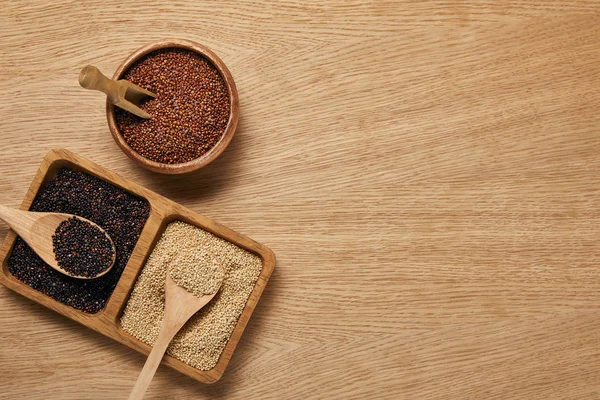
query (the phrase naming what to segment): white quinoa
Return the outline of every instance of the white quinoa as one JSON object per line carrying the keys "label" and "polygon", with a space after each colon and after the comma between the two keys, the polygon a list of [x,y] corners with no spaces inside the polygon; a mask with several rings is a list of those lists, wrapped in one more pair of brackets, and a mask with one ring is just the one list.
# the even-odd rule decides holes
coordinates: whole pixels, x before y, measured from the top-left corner
{"label": "white quinoa", "polygon": [[191,248],[189,253],[183,253],[173,259],[168,268],[169,275],[176,284],[198,297],[205,295],[216,293],[219,289],[224,276],[224,271],[221,267],[219,260],[212,254],[201,247]]}
{"label": "white quinoa", "polygon": [[164,292],[166,275],[170,263],[175,257],[191,253],[198,248],[204,248],[218,257],[225,271],[225,275],[220,289],[213,300],[191,318],[188,322],[174,338],[167,350],[168,354],[200,370],[210,370],[215,366],[244,308],[262,269],[262,263],[259,257],[233,244],[199,228],[180,221],[176,221],[169,224],[152,252],[135,285],[120,322],[123,329],[131,335],[152,346],[158,336],[164,312]]}

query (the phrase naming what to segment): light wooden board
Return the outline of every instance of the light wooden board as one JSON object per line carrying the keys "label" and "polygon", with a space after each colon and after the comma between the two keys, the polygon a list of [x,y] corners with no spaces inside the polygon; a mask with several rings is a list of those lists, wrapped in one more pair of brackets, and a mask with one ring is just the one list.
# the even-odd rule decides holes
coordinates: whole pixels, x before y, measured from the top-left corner
{"label": "light wooden board", "polygon": [[[412,2],[406,1],[257,2],[253,1],[186,2],[53,1],[4,2],[0,14],[0,203],[17,207],[44,155],[50,148],[65,147],[272,248],[279,262],[222,380],[207,387],[169,368],[160,367],[146,398],[201,399],[596,399],[600,397],[600,111],[600,3],[593,1]],[[240,125],[228,149],[213,163],[191,176],[159,176],[136,167],[118,148],[108,132],[103,97],[78,87],[77,72],[88,63],[110,74],[128,54],[148,42],[167,37],[187,38],[207,45],[224,61],[232,73],[240,95]],[[124,399],[144,362],[143,356],[0,287],[0,336],[7,345],[0,348],[0,397],[36,399]]]}

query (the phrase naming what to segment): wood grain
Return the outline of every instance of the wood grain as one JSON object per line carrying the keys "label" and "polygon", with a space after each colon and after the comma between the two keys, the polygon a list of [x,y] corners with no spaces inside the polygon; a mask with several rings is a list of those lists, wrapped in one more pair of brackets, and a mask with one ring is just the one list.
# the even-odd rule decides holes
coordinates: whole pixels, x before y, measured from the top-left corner
{"label": "wood grain", "polygon": [[[222,380],[206,387],[168,368],[159,368],[147,399],[363,399],[596,399],[600,397],[600,279],[598,243],[600,238],[600,91],[600,4],[596,1],[399,1],[259,2],[255,1],[187,2],[54,1],[6,2],[0,14],[0,128],[0,203],[17,207],[43,156],[51,148],[63,146],[268,246],[278,255],[278,265]],[[219,159],[190,176],[160,176],[137,167],[115,145],[106,126],[104,100],[77,85],[78,70],[91,62],[109,75],[130,53],[144,44],[166,37],[188,38],[208,46],[228,65],[240,96],[240,121],[234,139]],[[4,289],[0,292],[0,371],[3,397],[37,399],[124,398],[144,361],[142,356]]]}

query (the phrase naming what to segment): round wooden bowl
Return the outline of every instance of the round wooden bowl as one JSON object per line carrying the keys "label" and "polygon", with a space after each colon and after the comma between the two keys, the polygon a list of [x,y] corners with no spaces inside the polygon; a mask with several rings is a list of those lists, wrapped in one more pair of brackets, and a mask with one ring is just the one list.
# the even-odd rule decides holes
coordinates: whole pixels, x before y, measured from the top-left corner
{"label": "round wooden bowl", "polygon": [[145,158],[130,147],[122,136],[117,126],[113,104],[107,100],[106,110],[109,129],[116,143],[127,156],[138,163],[143,167],[154,172],[165,174],[180,174],[194,171],[210,163],[222,153],[230,142],[236,130],[239,117],[239,99],[237,91],[232,75],[219,57],[203,45],[191,41],[178,39],[167,39],[148,44],[134,52],[118,67],[113,77],[116,81],[122,78],[125,72],[139,59],[147,54],[160,49],[171,48],[181,48],[198,53],[210,61],[217,69],[225,81],[229,92],[230,100],[230,114],[227,128],[218,143],[207,152],[200,157],[185,163],[175,164],[164,164]]}

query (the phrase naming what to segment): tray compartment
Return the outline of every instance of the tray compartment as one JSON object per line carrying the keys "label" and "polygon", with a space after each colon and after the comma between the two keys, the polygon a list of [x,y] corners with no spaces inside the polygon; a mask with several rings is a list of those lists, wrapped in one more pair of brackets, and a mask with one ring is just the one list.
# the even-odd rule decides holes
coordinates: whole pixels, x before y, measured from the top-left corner
{"label": "tray compartment", "polygon": [[[95,313],[87,313],[74,308],[51,297],[20,281],[9,272],[8,261],[17,239],[17,235],[11,230],[8,234],[0,250],[2,258],[2,273],[0,277],[0,282],[23,295],[75,320],[96,318],[106,313],[108,307],[116,292],[116,287],[109,296],[103,309]],[[29,210],[36,197],[58,173],[61,169],[68,169],[88,174],[106,182],[149,203],[148,199],[142,194],[131,191],[127,186],[106,178],[98,170],[87,168],[82,164],[68,157],[60,157],[60,151],[52,151],[46,155],[19,209]],[[130,255],[125,268],[132,263],[135,253],[140,250],[137,245]],[[140,236],[145,232],[148,218]]]}

